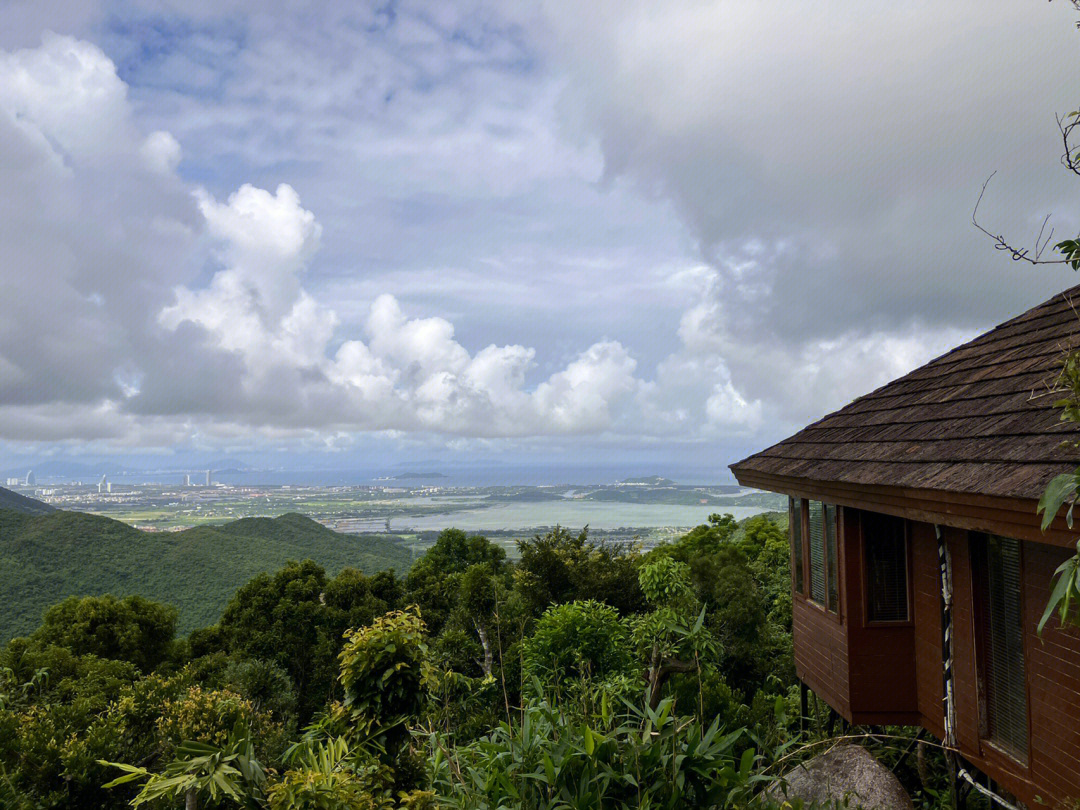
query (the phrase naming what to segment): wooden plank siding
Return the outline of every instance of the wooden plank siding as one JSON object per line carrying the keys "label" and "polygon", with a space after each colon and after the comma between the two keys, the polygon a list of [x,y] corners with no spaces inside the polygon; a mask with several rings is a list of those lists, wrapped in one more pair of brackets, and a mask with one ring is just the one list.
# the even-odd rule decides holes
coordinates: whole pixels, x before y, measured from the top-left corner
{"label": "wooden plank siding", "polygon": [[850,704],[847,650],[847,636],[843,624],[834,616],[801,595],[796,595],[793,604],[793,634],[796,672],[800,680],[840,714],[850,720],[851,715]]}
{"label": "wooden plank siding", "polygon": [[1032,749],[1030,780],[1037,786],[1047,785],[1049,793],[1059,800],[1080,799],[1080,631],[1061,628],[1055,620],[1049,622],[1040,640],[1034,632],[1049,596],[1049,588],[1053,572],[1068,555],[1067,551],[1042,544],[1028,543],[1024,545],[1024,598],[1025,622],[1028,632],[1025,648]]}
{"label": "wooden plank siding", "polygon": [[[918,521],[907,522],[911,622],[878,627],[865,621],[863,538],[859,510],[843,509],[841,555],[841,615],[830,614],[806,599],[796,595],[793,608],[796,669],[800,679],[848,721],[856,725],[887,724],[921,726],[940,739],[944,736],[944,719],[940,573],[934,524]],[[1022,543],[1022,592],[1025,629],[1025,668],[1028,686],[1029,750],[1027,762],[1019,762],[982,739],[980,702],[970,536],[966,530],[946,526],[942,528],[952,556],[954,657],[953,670],[957,746],[962,757],[1032,807],[1040,800],[1052,807],[1080,798],[1080,630],[1059,628],[1053,621],[1040,640],[1035,630],[1048,596],[1052,573],[1070,552],[1044,543]]]}

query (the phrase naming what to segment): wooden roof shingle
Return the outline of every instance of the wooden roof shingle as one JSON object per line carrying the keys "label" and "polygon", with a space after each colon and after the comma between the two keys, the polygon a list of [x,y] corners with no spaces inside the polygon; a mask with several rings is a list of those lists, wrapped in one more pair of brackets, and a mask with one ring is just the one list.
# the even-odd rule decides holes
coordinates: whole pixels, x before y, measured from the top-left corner
{"label": "wooden roof shingle", "polygon": [[1062,444],[1080,437],[1080,427],[1063,421],[1046,389],[1056,376],[1064,351],[1080,346],[1080,286],[1076,286],[830,414],[775,445],[730,466],[738,478],[744,473],[856,485],[893,486],[995,496],[1038,498],[1049,479],[1080,464],[1080,453]]}

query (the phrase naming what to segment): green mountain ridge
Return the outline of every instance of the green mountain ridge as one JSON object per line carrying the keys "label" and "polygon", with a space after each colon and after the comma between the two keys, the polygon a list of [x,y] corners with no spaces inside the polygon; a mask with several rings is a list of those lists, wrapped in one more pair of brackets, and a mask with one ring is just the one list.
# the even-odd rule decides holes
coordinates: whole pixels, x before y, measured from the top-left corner
{"label": "green mountain ridge", "polygon": [[313,559],[332,575],[348,566],[369,573],[392,568],[404,574],[411,562],[410,549],[387,535],[343,535],[297,513],[271,518],[247,518],[219,526],[203,526],[179,532],[159,533],[145,532],[106,517],[62,510],[35,515],[0,507],[0,643],[35,630],[45,609],[71,595],[137,594],[176,606],[179,610],[178,633],[183,634],[216,621],[235,590],[261,572],[277,571],[287,560]]}
{"label": "green mountain ridge", "polygon": [[6,509],[26,514],[45,514],[56,511],[55,507],[41,501],[21,495],[6,488],[0,487],[0,509]]}

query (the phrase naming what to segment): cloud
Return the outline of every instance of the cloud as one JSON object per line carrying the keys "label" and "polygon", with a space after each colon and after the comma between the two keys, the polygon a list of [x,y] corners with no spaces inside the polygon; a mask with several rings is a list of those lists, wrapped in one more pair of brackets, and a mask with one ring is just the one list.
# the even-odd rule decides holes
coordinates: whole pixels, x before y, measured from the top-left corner
{"label": "cloud", "polygon": [[[57,24],[84,27],[103,47],[76,37],[47,35],[39,47],[0,52],[0,228],[5,296],[0,297],[0,436],[17,441],[95,441],[132,446],[260,441],[346,448],[368,433],[469,448],[534,447],[753,446],[782,435],[1065,285],[1055,271],[1021,271],[992,252],[966,224],[972,201],[987,173],[1002,168],[985,206],[992,225],[1026,227],[1071,201],[1072,185],[1056,164],[1052,112],[1066,108],[1073,31],[1056,8],[925,4],[882,11],[857,4],[795,4],[785,20],[753,3],[542,3],[539,13],[486,4],[330,7],[315,16],[284,5],[248,18],[228,3],[184,5],[155,1]],[[34,22],[8,27],[23,43]]]}
{"label": "cloud", "polygon": [[[1032,268],[1007,262],[970,226],[969,217],[981,184],[992,171],[1000,169],[982,212],[992,226],[1027,241],[1047,212],[1058,210],[1059,233],[1080,225],[1071,210],[1076,181],[1058,167],[1054,113],[1072,109],[1075,35],[1069,16],[1056,6],[1020,7],[1006,2],[937,4],[793,3],[782,10],[751,2],[589,3],[544,2],[549,58],[569,74],[562,107],[581,138],[594,138],[602,150],[606,182],[630,181],[651,198],[671,201],[694,236],[699,256],[716,274],[721,293],[687,312],[679,330],[688,346],[709,345],[722,354],[737,388],[800,421],[837,404],[864,385],[928,357],[944,340],[977,331],[1037,303],[1074,281],[1058,268]],[[784,367],[825,366],[829,357],[836,366],[811,372],[834,393],[792,393]]]}
{"label": "cloud", "polygon": [[[175,257],[192,256],[199,218],[187,188],[173,174],[162,174],[160,160],[145,161],[146,154],[161,156],[161,138],[143,139],[134,125],[124,83],[118,79],[113,64],[97,46],[68,37],[47,35],[39,48],[0,54],[0,242],[3,246],[3,293],[0,297],[0,365],[4,379],[3,405],[28,407],[59,402],[89,405],[124,396],[115,372],[137,358],[139,366],[147,362],[154,329],[152,313],[166,300],[169,285],[188,279],[192,270]],[[19,436],[22,430],[8,426],[4,434]]]}
{"label": "cloud", "polygon": [[314,301],[301,287],[300,274],[318,246],[320,229],[312,213],[301,206],[298,195],[290,186],[282,184],[274,194],[245,184],[224,203],[219,203],[203,191],[197,192],[198,206],[206,221],[206,231],[221,247],[218,254],[226,268],[216,272],[208,288],[195,291],[182,287],[176,290],[176,302],[162,311],[158,319],[167,328],[175,330],[184,321],[200,326],[213,336],[214,345],[241,357],[250,373],[262,377],[281,364],[300,367],[315,367],[337,323],[334,314]]}
{"label": "cloud", "polygon": [[[203,387],[227,386],[234,413],[274,423],[330,430],[421,430],[460,435],[497,437],[599,432],[613,427],[616,407],[639,385],[634,376],[636,362],[617,341],[597,342],[530,392],[525,375],[534,362],[535,350],[519,345],[490,345],[472,354],[454,338],[454,326],[443,317],[409,318],[393,295],[381,294],[371,304],[364,330],[367,341],[346,338],[331,354],[338,319],[332,310],[317,303],[303,287],[301,277],[317,246],[320,227],[292,188],[282,184],[274,194],[246,185],[222,203],[199,191],[199,205],[223,266],[202,288],[177,287],[175,303],[162,309],[158,320],[170,331],[192,324],[202,332],[201,351],[228,353],[242,365],[242,374],[222,379],[203,377]],[[141,381],[136,399],[153,395],[152,382]]]}
{"label": "cloud", "polygon": [[[223,199],[183,183],[176,173],[182,154],[178,141],[164,129],[142,136],[134,122],[128,88],[100,49],[69,37],[48,36],[40,48],[3,54],[0,89],[4,123],[19,136],[4,153],[8,173],[21,172],[23,183],[7,185],[36,191],[42,206],[29,207],[6,195],[8,234],[25,250],[20,270],[12,275],[24,294],[7,300],[4,340],[0,345],[0,369],[5,385],[0,433],[16,440],[187,441],[259,430],[291,435],[325,435],[369,431],[396,431],[480,438],[613,434],[635,437],[671,422],[628,348],[618,340],[597,339],[538,377],[538,349],[519,344],[490,343],[472,351],[459,341],[450,319],[409,316],[396,296],[384,292],[371,299],[358,336],[306,287],[306,280],[320,247],[323,228],[292,186],[282,183],[272,192],[246,183]],[[747,405],[724,379],[707,410],[711,421],[723,424],[730,409]]]}

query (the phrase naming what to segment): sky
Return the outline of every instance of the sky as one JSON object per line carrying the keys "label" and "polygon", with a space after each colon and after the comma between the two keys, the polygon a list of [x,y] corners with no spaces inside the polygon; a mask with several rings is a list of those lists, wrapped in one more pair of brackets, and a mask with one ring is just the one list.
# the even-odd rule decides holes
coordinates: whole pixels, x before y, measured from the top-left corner
{"label": "sky", "polygon": [[1076,179],[1062,169],[1055,116],[1077,107],[1080,34],[1069,2],[682,2],[440,2],[334,3],[5,0],[0,6],[0,468],[56,459],[128,459],[164,465],[226,454],[256,463],[347,468],[358,460],[629,464],[658,474],[682,464],[725,466],[1079,281],[1069,269],[1010,262],[969,221],[979,190],[993,173],[979,215],[989,229],[1030,245],[1047,213],[1061,239],[1080,230]]}

